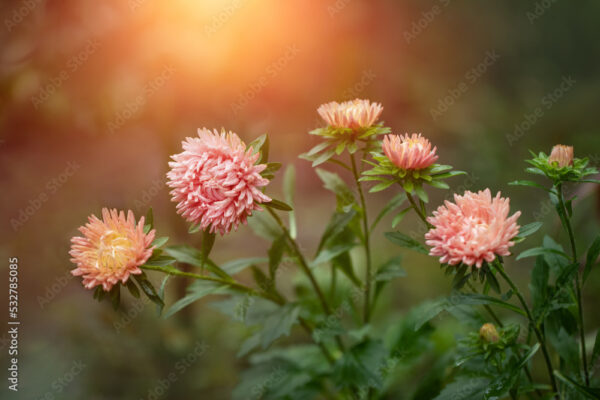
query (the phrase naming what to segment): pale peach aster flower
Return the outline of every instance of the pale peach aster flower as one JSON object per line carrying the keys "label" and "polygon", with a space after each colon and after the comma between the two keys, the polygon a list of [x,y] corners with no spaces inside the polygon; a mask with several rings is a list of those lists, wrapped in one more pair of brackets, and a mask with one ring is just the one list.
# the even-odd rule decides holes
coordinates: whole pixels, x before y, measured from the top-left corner
{"label": "pale peach aster flower", "polygon": [[481,267],[484,261],[492,262],[496,256],[510,256],[509,248],[515,244],[511,241],[520,231],[516,221],[521,214],[520,210],[508,218],[510,199],[500,197],[500,192],[493,199],[489,189],[475,193],[468,191],[462,196],[454,195],[455,203],[447,201],[434,212],[432,216],[426,219],[434,226],[425,236],[427,245],[431,246],[430,255],[440,257],[440,262],[456,265],[462,262],[467,265]]}
{"label": "pale peach aster flower", "polygon": [[198,130],[198,137],[188,138],[182,143],[184,151],[171,157],[174,161],[168,162],[171,169],[167,174],[168,184],[171,188],[172,201],[177,203],[177,210],[185,219],[194,224],[199,224],[202,231],[210,227],[210,233],[218,231],[222,235],[244,223],[254,210],[260,210],[258,203],[271,202],[270,198],[259,189],[270,182],[259,174],[266,168],[266,164],[255,165],[260,153],[253,154],[253,149],[247,147],[235,133],[213,132],[205,128]]}
{"label": "pale peach aster flower", "polygon": [[133,212],[129,210],[126,217],[123,211],[119,212],[115,209],[110,210],[102,208],[102,221],[93,214],[88,218],[89,222],[84,226],[80,226],[79,231],[84,235],[71,238],[71,249],[69,253],[72,257],[71,261],[78,266],[70,272],[75,276],[83,276],[83,285],[89,290],[100,284],[105,291],[110,291],[113,286],[119,282],[126,283],[130,275],[142,274],[142,270],[138,268],[145,263],[151,255],[153,250],[151,244],[155,236],[154,230],[144,234],[144,216],[136,224]]}
{"label": "pale peach aster flower", "polygon": [[375,124],[384,109],[379,103],[372,103],[368,100],[357,99],[340,103],[336,102],[330,102],[322,105],[316,110],[329,126],[336,128],[346,128],[356,130],[362,128],[368,128]]}
{"label": "pale peach aster flower", "polygon": [[432,165],[439,157],[436,155],[437,147],[432,148],[431,143],[424,137],[419,134],[414,133],[411,135],[397,135],[391,134],[384,137],[382,146],[384,153],[389,160],[399,168],[406,170],[417,170],[426,168]]}
{"label": "pale peach aster flower", "polygon": [[574,150],[572,146],[558,144],[553,147],[550,155],[548,159],[549,164],[557,163],[559,167],[563,167],[573,165]]}

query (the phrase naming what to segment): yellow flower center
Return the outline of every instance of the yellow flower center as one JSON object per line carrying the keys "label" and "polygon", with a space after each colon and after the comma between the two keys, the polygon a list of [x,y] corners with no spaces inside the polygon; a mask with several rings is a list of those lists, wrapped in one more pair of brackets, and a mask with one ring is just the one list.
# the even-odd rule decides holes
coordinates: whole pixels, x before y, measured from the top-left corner
{"label": "yellow flower center", "polygon": [[98,243],[96,255],[96,265],[99,269],[112,272],[124,269],[131,260],[133,256],[133,243],[125,234],[115,231],[110,231],[110,230],[103,234]]}

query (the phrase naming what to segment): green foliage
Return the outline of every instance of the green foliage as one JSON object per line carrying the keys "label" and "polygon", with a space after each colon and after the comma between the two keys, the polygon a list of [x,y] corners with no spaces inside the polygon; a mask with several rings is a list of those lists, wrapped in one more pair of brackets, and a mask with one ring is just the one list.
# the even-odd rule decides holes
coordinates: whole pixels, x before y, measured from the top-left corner
{"label": "green foliage", "polygon": [[541,151],[537,156],[535,153],[531,152],[533,158],[525,161],[534,167],[526,168],[527,172],[538,175],[544,175],[555,184],[562,182],[587,182],[600,183],[600,181],[588,179],[585,179],[586,176],[593,175],[598,173],[597,169],[592,167],[587,166],[589,162],[588,158],[573,158],[573,165],[568,165],[560,168],[556,163],[550,163],[548,159],[550,157]]}

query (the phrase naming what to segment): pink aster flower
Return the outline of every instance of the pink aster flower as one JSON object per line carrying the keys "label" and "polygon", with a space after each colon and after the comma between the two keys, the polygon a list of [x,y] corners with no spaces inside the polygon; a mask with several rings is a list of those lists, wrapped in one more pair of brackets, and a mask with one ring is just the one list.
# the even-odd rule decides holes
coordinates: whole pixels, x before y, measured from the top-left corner
{"label": "pink aster flower", "polygon": [[387,158],[399,168],[406,170],[415,170],[427,168],[433,164],[439,157],[436,155],[437,147],[431,148],[431,142],[419,134],[414,134],[410,135],[395,135],[391,134],[384,137],[383,144],[383,151]]}
{"label": "pink aster flower", "polygon": [[222,235],[238,227],[242,223],[246,223],[247,217],[260,208],[257,203],[271,202],[270,198],[261,192],[260,188],[268,184],[269,180],[259,174],[266,168],[266,164],[255,164],[260,154],[253,154],[253,149],[247,147],[235,133],[213,132],[205,128],[198,130],[198,137],[188,138],[182,143],[184,151],[171,157],[174,161],[168,162],[171,169],[167,174],[168,184],[171,188],[172,201],[177,203],[177,210],[185,219],[194,224],[199,224],[202,231],[209,227],[211,233],[217,231]]}
{"label": "pink aster flower", "polygon": [[353,130],[370,127],[377,121],[384,108],[378,103],[372,103],[367,100],[356,99],[340,103],[334,102],[327,103],[320,106],[317,111],[329,126],[337,128],[348,128]]}
{"label": "pink aster flower", "polygon": [[491,262],[495,259],[496,255],[505,256],[510,255],[509,248],[515,244],[510,240],[518,234],[519,228],[517,220],[521,213],[519,211],[509,217],[509,199],[500,197],[500,192],[492,199],[490,189],[475,193],[468,191],[462,196],[454,194],[455,204],[447,201],[434,212],[432,217],[428,217],[428,222],[435,226],[425,236],[427,245],[431,246],[430,255],[440,257],[440,262],[452,265],[463,263],[470,266],[475,265],[479,268],[484,261]]}
{"label": "pink aster flower", "polygon": [[559,144],[554,146],[548,159],[549,164],[557,163],[558,167],[564,167],[568,166],[573,165],[574,151],[572,146],[562,145]]}
{"label": "pink aster flower", "polygon": [[144,264],[151,255],[153,250],[151,244],[155,236],[154,230],[144,234],[144,216],[136,224],[133,212],[128,210],[127,217],[123,211],[118,212],[114,209],[110,210],[102,208],[102,221],[92,214],[87,224],[78,229],[84,236],[71,238],[71,249],[69,253],[72,257],[71,261],[78,266],[70,272],[75,276],[83,276],[83,284],[88,290],[101,285],[105,291],[110,291],[113,286],[119,282],[126,283],[131,274],[142,274],[140,266]]}

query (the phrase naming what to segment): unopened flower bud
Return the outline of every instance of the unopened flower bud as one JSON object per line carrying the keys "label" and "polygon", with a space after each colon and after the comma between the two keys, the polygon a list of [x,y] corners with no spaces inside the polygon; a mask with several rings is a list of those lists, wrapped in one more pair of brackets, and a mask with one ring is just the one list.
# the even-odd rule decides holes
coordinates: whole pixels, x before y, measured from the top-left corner
{"label": "unopened flower bud", "polygon": [[559,167],[563,167],[573,165],[573,159],[574,155],[573,146],[559,145],[554,146],[548,159],[549,164],[557,163]]}
{"label": "unopened flower bud", "polygon": [[498,341],[500,337],[494,325],[490,323],[487,323],[481,326],[479,333],[481,338],[482,339],[486,342],[490,343],[494,343]]}

